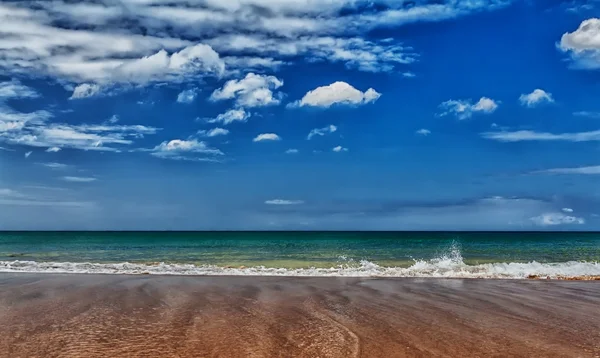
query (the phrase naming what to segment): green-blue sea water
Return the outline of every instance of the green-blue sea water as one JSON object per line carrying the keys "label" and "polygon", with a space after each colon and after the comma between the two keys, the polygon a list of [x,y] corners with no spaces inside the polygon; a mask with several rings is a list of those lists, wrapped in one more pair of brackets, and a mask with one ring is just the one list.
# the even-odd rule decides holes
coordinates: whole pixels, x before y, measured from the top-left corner
{"label": "green-blue sea water", "polygon": [[183,264],[246,267],[260,266],[281,268],[330,267],[354,262],[367,261],[385,267],[409,267],[419,260],[432,260],[458,252],[462,261],[469,266],[490,263],[557,263],[574,261],[585,262],[600,262],[600,233],[536,232],[493,233],[489,232],[0,232],[0,261],[7,261],[119,263],[125,262],[146,264],[160,262],[176,264]]}

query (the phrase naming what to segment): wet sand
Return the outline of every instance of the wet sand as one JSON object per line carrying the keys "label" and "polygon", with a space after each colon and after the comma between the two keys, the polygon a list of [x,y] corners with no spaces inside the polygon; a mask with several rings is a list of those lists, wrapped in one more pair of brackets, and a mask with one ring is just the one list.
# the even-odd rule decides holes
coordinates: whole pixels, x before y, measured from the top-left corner
{"label": "wet sand", "polygon": [[345,357],[600,357],[600,282],[536,280],[305,278],[253,277],[214,277],[0,274],[0,357]]}

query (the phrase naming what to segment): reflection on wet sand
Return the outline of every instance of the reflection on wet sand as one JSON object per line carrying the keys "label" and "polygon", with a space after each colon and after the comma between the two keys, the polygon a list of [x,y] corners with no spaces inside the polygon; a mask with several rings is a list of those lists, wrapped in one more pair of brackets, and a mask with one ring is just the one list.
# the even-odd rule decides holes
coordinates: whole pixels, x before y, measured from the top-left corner
{"label": "reflection on wet sand", "polygon": [[505,357],[599,357],[600,351],[600,285],[595,282],[580,282],[545,280],[415,279],[243,277],[120,276],[99,275],[0,274],[0,357],[339,357],[476,357],[492,356]]}

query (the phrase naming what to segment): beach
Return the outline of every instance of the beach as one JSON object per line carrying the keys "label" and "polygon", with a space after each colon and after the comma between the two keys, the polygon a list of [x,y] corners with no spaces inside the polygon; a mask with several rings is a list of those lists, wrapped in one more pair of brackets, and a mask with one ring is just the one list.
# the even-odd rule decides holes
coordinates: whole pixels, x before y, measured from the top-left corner
{"label": "beach", "polygon": [[0,279],[0,357],[495,357],[600,357],[600,282],[594,281],[400,278],[189,276],[2,273]]}

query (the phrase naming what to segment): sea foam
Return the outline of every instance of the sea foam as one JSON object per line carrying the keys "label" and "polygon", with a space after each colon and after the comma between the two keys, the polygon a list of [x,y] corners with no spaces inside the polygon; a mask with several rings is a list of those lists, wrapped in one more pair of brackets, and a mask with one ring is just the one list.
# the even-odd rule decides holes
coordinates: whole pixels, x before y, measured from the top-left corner
{"label": "sea foam", "polygon": [[301,276],[352,277],[428,277],[451,278],[495,278],[516,279],[532,277],[563,278],[586,276],[600,276],[600,263],[576,261],[550,263],[530,262],[526,263],[510,262],[469,265],[465,263],[457,246],[453,245],[449,251],[431,260],[415,260],[410,267],[386,267],[370,261],[362,260],[358,264],[347,260],[335,267],[325,268],[275,268],[260,266],[235,268],[212,265],[179,264],[171,263],[146,264],[134,263],[48,262],[24,261],[0,261],[0,272],[61,273],[120,274],[192,275],[257,276]]}

